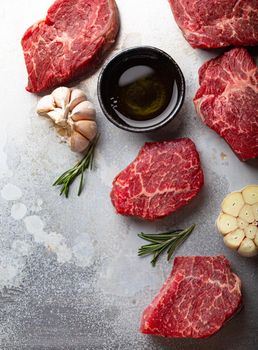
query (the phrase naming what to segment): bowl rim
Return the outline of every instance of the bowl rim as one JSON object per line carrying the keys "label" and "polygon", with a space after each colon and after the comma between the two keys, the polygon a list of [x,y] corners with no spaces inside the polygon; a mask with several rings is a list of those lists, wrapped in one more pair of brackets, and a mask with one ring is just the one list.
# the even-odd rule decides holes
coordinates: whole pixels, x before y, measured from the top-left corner
{"label": "bowl rim", "polygon": [[[185,83],[185,79],[183,74],[178,64],[169,54],[162,50],[158,48],[153,46],[144,45],[142,46],[136,46],[124,49],[118,53],[114,55],[105,63],[100,72],[97,83],[97,94],[99,103],[103,113],[108,120],[116,126],[121,129],[131,132],[137,133],[150,132],[161,128],[170,122],[176,117],[182,106],[184,101],[186,88]],[[145,127],[129,126],[121,124],[114,119],[112,115],[108,112],[102,99],[101,92],[101,87],[104,77],[103,79],[106,68],[113,63],[116,58],[122,57],[129,52],[135,51],[137,50],[139,54],[139,50],[147,50],[154,51],[159,54],[166,57],[175,68],[180,80],[180,88],[178,85],[179,95],[178,100],[176,105],[170,114],[163,120],[162,120],[157,124]]]}

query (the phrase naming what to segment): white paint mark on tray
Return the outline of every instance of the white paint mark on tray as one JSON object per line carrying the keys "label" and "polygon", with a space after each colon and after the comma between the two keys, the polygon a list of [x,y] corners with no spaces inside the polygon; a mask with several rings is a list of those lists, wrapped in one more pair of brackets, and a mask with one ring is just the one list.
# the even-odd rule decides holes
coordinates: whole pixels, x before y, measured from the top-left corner
{"label": "white paint mark on tray", "polygon": [[95,158],[96,166],[98,170],[98,174],[103,184],[109,187],[113,180],[116,174],[121,170],[118,165],[113,162],[111,163],[113,164],[108,164],[107,160],[104,157],[97,149],[95,153]]}
{"label": "white paint mark on tray", "polygon": [[72,247],[72,250],[78,266],[84,267],[88,266],[92,264],[95,251],[94,247],[90,239],[89,235],[85,232],[77,236]]}
{"label": "white paint mark on tray", "polygon": [[31,211],[36,212],[40,212],[42,210],[43,200],[39,198],[35,201],[37,202],[31,207]]}
{"label": "white paint mark on tray", "polygon": [[35,215],[27,216],[24,220],[25,225],[27,230],[33,237],[35,242],[43,244],[48,250],[56,254],[58,262],[63,263],[70,261],[72,257],[71,249],[67,246],[65,237],[58,233],[54,232],[47,233],[44,229],[44,223],[39,216]]}
{"label": "white paint mark on tray", "polygon": [[13,200],[17,200],[21,198],[22,194],[22,192],[20,188],[13,184],[9,183],[2,188],[1,193],[2,197],[6,200],[10,201]]}
{"label": "white paint mark on tray", "polygon": [[[129,253],[130,255],[119,254],[111,260],[103,265],[99,278],[98,283],[98,287],[105,293],[118,296],[125,297],[131,297],[148,287],[161,284],[161,274],[156,273],[155,275],[151,273],[150,263],[148,259],[139,259],[136,254]],[[145,271],[150,271],[150,275],[148,272]]]}
{"label": "white paint mark on tray", "polygon": [[25,216],[27,211],[27,207],[22,203],[19,202],[14,204],[13,205],[11,209],[11,216],[16,220],[20,220]]}
{"label": "white paint mark on tray", "polygon": [[33,215],[31,216],[27,216],[24,220],[25,225],[28,233],[32,235],[36,243],[42,244],[51,252],[55,254],[59,263],[75,262],[76,265],[83,267],[89,266],[92,262],[94,255],[94,248],[91,242],[90,238],[87,233],[81,233],[75,240],[70,247],[66,239],[62,234],[54,232],[46,232],[44,223],[41,218],[37,215]]}
{"label": "white paint mark on tray", "polygon": [[30,245],[26,242],[19,240],[15,240],[12,244],[11,248],[5,248],[1,249],[0,264],[0,290],[6,287],[14,287],[20,285],[23,277],[22,270],[24,269],[26,262],[26,258],[30,253],[31,249]]}
{"label": "white paint mark on tray", "polygon": [[1,129],[2,131],[0,134],[0,178],[9,177],[13,176],[12,175],[12,171],[9,168],[7,162],[7,156],[5,152],[4,151],[4,145],[5,147],[7,136],[6,138],[6,133],[3,131],[4,129],[3,125],[1,125]]}
{"label": "white paint mark on tray", "polygon": [[12,249],[18,254],[23,257],[28,256],[30,253],[31,245],[28,243],[21,240],[15,240],[12,245]]}
{"label": "white paint mark on tray", "polygon": [[50,232],[49,234],[46,233],[43,241],[42,242],[48,249],[50,251],[56,254],[58,262],[63,263],[68,262],[72,259],[72,254],[71,250],[67,245],[65,237],[58,233],[54,232]]}

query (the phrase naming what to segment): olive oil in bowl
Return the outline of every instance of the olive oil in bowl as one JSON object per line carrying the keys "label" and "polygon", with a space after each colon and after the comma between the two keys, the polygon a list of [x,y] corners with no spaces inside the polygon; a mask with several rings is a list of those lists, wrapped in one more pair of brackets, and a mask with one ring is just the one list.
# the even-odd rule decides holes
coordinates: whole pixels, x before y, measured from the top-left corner
{"label": "olive oil in bowl", "polygon": [[111,60],[103,70],[100,76],[98,86],[98,95],[101,106],[108,119],[118,126],[129,131],[141,132],[153,130],[164,125],[173,118],[182,105],[184,96],[184,78],[179,68],[169,55],[158,49],[149,47],[144,47],[126,50]]}

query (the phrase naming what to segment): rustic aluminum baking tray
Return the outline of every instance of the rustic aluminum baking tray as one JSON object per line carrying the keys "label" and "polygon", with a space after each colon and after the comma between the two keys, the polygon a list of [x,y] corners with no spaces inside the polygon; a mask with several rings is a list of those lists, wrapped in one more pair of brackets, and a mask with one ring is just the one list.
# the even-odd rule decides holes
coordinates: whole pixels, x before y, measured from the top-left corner
{"label": "rustic aluminum baking tray", "polygon": [[[153,45],[165,50],[178,62],[185,76],[187,88],[185,102],[178,117],[179,125],[177,131],[170,126],[151,134],[131,134],[116,128],[101,114],[97,101],[96,90],[98,72],[91,78],[79,84],[97,106],[101,138],[96,155],[96,170],[87,176],[87,187],[79,199],[74,191],[68,200],[59,196],[58,189],[51,187],[53,180],[77,159],[58,139],[47,121],[37,116],[35,110],[38,97],[25,91],[26,73],[20,42],[21,36],[29,25],[43,17],[52,0],[14,0],[2,2],[0,10],[1,51],[0,62],[1,75],[0,180],[0,203],[1,209],[0,232],[0,349],[21,350],[40,349],[94,349],[153,350],[164,349],[183,350],[258,350],[258,306],[257,259],[244,259],[227,249],[214,226],[220,203],[224,195],[249,183],[258,183],[258,162],[241,163],[223,140],[201,123],[195,113],[192,98],[197,88],[197,70],[206,59],[216,56],[218,51],[193,50],[187,43],[175,23],[167,0],[117,0],[120,11],[122,25],[118,42],[112,55],[124,48],[139,45]],[[242,279],[244,295],[244,309],[217,334],[210,339],[200,340],[171,340],[141,335],[138,331],[139,321],[142,310],[151,300],[170,271],[172,264],[161,259],[156,268],[152,268],[148,258],[143,259],[137,258],[137,248],[143,242],[136,236],[139,231],[156,232],[173,227],[185,227],[192,223],[198,224],[196,230],[178,251],[180,255],[205,255],[224,254],[230,259],[233,268]],[[169,139],[179,136],[187,136],[193,139],[199,150],[205,174],[205,186],[200,196],[186,208],[160,222],[146,223],[116,215],[109,199],[110,188],[113,177],[134,158],[139,148],[145,141]]]}

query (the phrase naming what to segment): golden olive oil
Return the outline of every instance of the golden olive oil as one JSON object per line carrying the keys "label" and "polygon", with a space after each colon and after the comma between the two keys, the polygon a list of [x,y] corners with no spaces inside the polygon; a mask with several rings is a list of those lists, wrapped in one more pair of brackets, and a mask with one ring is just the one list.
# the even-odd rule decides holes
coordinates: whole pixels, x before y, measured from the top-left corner
{"label": "golden olive oil", "polygon": [[169,105],[172,99],[176,84],[174,84],[173,78],[167,78],[172,75],[164,63],[157,61],[153,62],[146,59],[144,62],[139,61],[118,70],[109,85],[109,95],[112,109],[117,113],[119,117],[124,117],[138,121],[142,121],[155,118],[161,115]]}

